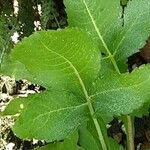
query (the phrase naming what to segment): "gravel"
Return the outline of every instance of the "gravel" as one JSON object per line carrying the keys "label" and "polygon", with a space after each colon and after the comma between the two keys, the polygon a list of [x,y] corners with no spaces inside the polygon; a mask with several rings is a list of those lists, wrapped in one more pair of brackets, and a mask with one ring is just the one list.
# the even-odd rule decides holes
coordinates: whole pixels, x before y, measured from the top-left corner
{"label": "gravel", "polygon": [[[36,85],[35,85],[30,82],[26,80],[21,80],[17,81],[13,78],[11,78],[8,76],[6,76],[0,75],[0,112],[4,111],[6,107],[10,102],[10,101],[14,100],[19,97],[28,97],[29,94],[41,93],[39,92],[46,89],[40,86]],[[15,120],[15,117],[13,116],[0,116],[0,150],[30,150],[40,146],[45,145],[46,142],[44,141],[39,141],[34,139],[27,141],[22,140],[15,136],[11,129],[11,128],[14,124]]]}

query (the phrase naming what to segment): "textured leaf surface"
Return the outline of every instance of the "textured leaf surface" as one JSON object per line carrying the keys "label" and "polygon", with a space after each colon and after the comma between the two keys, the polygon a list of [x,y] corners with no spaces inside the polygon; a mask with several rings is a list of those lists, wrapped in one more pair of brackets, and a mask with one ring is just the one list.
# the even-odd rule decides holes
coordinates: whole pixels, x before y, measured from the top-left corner
{"label": "textured leaf surface", "polygon": [[143,66],[139,69],[137,69],[133,72],[131,74],[127,73],[123,74],[119,74],[112,72],[107,72],[107,77],[105,73],[104,76],[101,74],[100,78],[94,83],[92,89],[94,94],[91,97],[94,103],[96,110],[97,111],[109,113],[112,115],[115,114],[115,115],[124,114],[128,114],[132,113],[133,110],[136,109],[140,108],[143,104],[149,100],[150,94],[149,90],[150,80],[150,67],[148,64],[147,66]]}
{"label": "textured leaf surface", "polygon": [[[11,54],[11,60],[15,62],[20,62],[20,66],[24,65],[27,71],[31,73],[35,82],[46,86],[46,92],[36,96],[29,97],[26,101],[29,101],[27,108],[24,109],[15,124],[13,129],[18,136],[22,138],[31,138],[44,139],[49,141],[60,140],[65,137],[79,126],[83,121],[87,120],[87,116],[89,113],[87,105],[87,92],[93,80],[97,77],[100,66],[100,57],[98,49],[86,34],[81,31],[77,29],[65,29],[67,30],[49,31],[45,32],[45,31],[38,32],[34,34],[28,38],[26,38],[15,48]],[[17,71],[20,73],[19,67],[15,74],[18,74]],[[14,104],[18,107],[20,103],[16,103]],[[23,77],[27,75],[22,73]]]}
{"label": "textured leaf surface", "polygon": [[72,87],[80,87],[80,79],[82,79],[86,87],[96,78],[98,71],[100,67],[100,55],[98,49],[90,39],[81,31],[77,29],[65,29],[67,30],[51,31],[44,31],[38,32],[29,37],[24,39],[13,51],[11,55],[13,61],[18,61],[25,65],[26,69],[30,72],[30,74],[34,76],[34,81],[47,87],[53,88],[61,88],[61,90],[65,88]]}
{"label": "textured leaf surface", "polygon": [[[90,36],[96,41],[100,48],[100,50],[106,52],[106,58],[111,60],[115,59],[119,66],[121,70],[126,71],[125,69],[127,57],[134,53],[145,44],[145,42],[148,37],[150,33],[150,11],[149,13],[150,5],[150,0],[133,0],[128,3],[128,7],[125,10],[124,19],[124,26],[122,26],[123,20],[121,17],[122,13],[122,8],[119,0],[106,0],[105,2],[102,0],[97,0],[93,1],[89,0],[79,0],[75,1],[69,0],[65,0],[65,4],[67,9],[68,15],[69,20],[68,20],[70,27],[79,27],[84,30],[87,31]],[[144,7],[144,12],[143,10]]]}
{"label": "textured leaf surface", "polygon": [[20,137],[24,139],[33,138],[40,139],[44,139],[48,141],[61,140],[69,134],[75,130],[76,130],[79,125],[86,120],[87,120],[88,113],[87,104],[80,101],[73,95],[66,92],[48,92],[41,94],[36,95],[38,96],[32,96],[28,98],[29,103],[27,108],[23,111],[16,122],[14,128],[13,126],[13,131]]}
{"label": "textured leaf surface", "polygon": [[[95,87],[93,90],[93,95],[91,98],[97,111],[104,112],[117,115],[122,114],[127,114],[140,107],[147,101],[150,96],[148,91],[149,87],[149,79],[150,69],[149,67],[141,69],[137,71],[130,75],[128,74],[121,74],[119,73],[127,71],[126,61],[127,63],[127,57],[136,52],[140,48],[144,45],[146,40],[150,34],[150,15],[149,11],[150,7],[150,0],[141,1],[143,0],[135,0],[129,1],[128,5],[125,9],[124,15],[124,19],[121,18],[122,12],[122,8],[120,5],[120,1],[116,0],[115,1],[107,0],[104,2],[101,0],[95,0],[94,2],[89,0],[84,0],[70,1],[66,0],[65,3],[67,8],[68,14],[69,19],[68,19],[70,27],[79,27],[83,30],[88,32],[88,33],[95,41],[99,46],[101,51],[105,52],[106,56],[103,57],[102,64],[102,68],[99,80],[95,83]],[[108,69],[111,68],[111,70],[113,65],[115,72],[109,72]],[[124,20],[124,26],[122,25]]]}

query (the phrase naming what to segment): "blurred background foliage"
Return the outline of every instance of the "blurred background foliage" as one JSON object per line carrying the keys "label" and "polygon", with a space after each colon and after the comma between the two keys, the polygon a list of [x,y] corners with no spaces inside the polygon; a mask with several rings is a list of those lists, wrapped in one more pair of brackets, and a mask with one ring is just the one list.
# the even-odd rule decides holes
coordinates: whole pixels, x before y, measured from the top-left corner
{"label": "blurred background foliage", "polygon": [[3,59],[7,53],[8,54],[15,44],[12,39],[13,39],[12,36],[18,37],[19,38],[15,41],[20,40],[24,37],[28,37],[30,35],[35,31],[43,29],[45,30],[49,29],[53,29],[55,30],[59,28],[63,28],[67,26],[67,15],[65,11],[65,7],[63,3],[63,0],[0,0],[0,66],[2,63]]}

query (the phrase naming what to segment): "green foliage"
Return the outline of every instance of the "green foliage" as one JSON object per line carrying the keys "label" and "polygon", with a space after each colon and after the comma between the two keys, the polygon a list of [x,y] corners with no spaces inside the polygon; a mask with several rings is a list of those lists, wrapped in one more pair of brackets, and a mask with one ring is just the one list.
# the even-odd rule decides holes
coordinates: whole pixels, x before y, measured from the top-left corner
{"label": "green foliage", "polygon": [[[39,84],[41,84],[46,87],[53,88],[58,88],[62,89],[71,88],[71,86],[75,87],[80,88],[80,81],[79,77],[80,75],[86,87],[88,87],[91,83],[97,76],[98,72],[100,68],[100,54],[97,46],[95,46],[93,42],[85,35],[87,34],[77,29],[63,29],[65,30],[51,31],[43,31],[37,32],[32,35],[28,38],[26,38],[16,46],[14,50],[11,55],[13,63],[14,62],[18,61],[25,65],[26,69],[34,76],[34,81]],[[74,88],[70,89],[74,91]]]}
{"label": "green foliage", "polygon": [[59,24],[57,18],[59,15],[54,6],[55,6],[55,4],[53,0],[43,0],[42,2],[41,0],[42,9],[43,11],[41,16],[41,20],[42,24],[41,24],[43,29],[46,29],[47,27],[47,23],[48,25],[49,20],[53,20],[53,18],[56,22],[55,27],[58,25],[59,27]]}
{"label": "green foliage", "polygon": [[116,72],[112,71],[108,71],[106,77],[106,73],[101,73],[100,76],[91,88],[92,93],[96,93],[92,95],[91,96],[92,100],[95,101],[95,111],[99,111],[103,113],[110,113],[111,115],[128,114],[132,113],[133,109],[135,109],[140,108],[143,104],[143,103],[148,101],[150,97],[149,86],[149,84],[145,84],[150,82],[150,67],[148,64],[147,66],[143,66],[138,69],[137,69],[130,74],[129,73],[117,74]]}
{"label": "green foliage", "polygon": [[34,150],[71,150],[69,149],[74,150],[79,150],[79,147],[77,146],[78,138],[78,134],[76,133],[72,135],[64,140],[65,141],[55,143],[51,143],[47,145],[40,148]]}
{"label": "green foliage", "polygon": [[67,16],[64,10],[63,0],[41,0],[42,12],[40,19],[41,19],[41,23],[42,29],[53,29],[64,28],[67,24],[67,19],[66,21]]}
{"label": "green foliage", "polygon": [[[103,150],[103,148],[100,144],[99,142],[99,138],[97,132],[95,128],[95,126],[92,120],[89,120],[87,124],[87,126],[83,126],[79,131],[79,144],[84,148],[87,150]],[[103,133],[103,137],[105,141],[105,142],[107,145],[107,149],[110,150],[121,150],[123,149],[121,145],[118,145],[116,141],[113,139],[107,136],[107,131],[106,124],[101,116],[96,116],[98,120],[100,127]]]}
{"label": "green foliage", "polygon": [[84,102],[82,105],[82,101],[80,101],[72,94],[70,94],[66,92],[45,92],[47,93],[40,94],[35,97],[31,97],[27,100],[31,101],[28,105],[26,110],[25,108],[23,112],[22,112],[13,129],[18,136],[22,138],[26,139],[30,138],[43,139],[47,141],[61,140],[73,131],[76,130],[80,123],[81,123],[87,120],[88,115],[87,106]]}
{"label": "green foliage", "polygon": [[[25,64],[26,68],[34,77],[34,81],[48,88],[47,94],[41,94],[36,97],[31,98],[32,101],[25,111],[20,117],[20,121],[18,120],[14,129],[19,136],[23,138],[31,138],[35,137],[40,139],[55,140],[59,140],[64,137],[74,129],[78,127],[79,123],[83,122],[86,118],[88,113],[87,108],[87,104],[85,94],[90,86],[97,75],[100,67],[100,55],[97,47],[95,47],[93,42],[87,37],[85,33],[77,29],[66,29],[68,30],[50,31],[44,31],[38,32],[34,34],[30,37],[24,39],[21,43],[17,45],[12,53],[11,57],[14,62],[17,60]],[[61,134],[57,137],[57,131],[60,131],[61,127],[63,122],[66,127],[63,132],[58,132]],[[30,132],[36,125],[39,129],[34,130],[36,132]],[[24,128],[19,122],[25,121]],[[45,130],[43,124],[45,119],[47,120],[45,123]],[[40,136],[41,127],[43,131]],[[51,121],[55,121],[53,126]],[[51,91],[56,89],[58,92]],[[59,119],[62,118],[65,120],[63,121]],[[28,130],[25,126],[29,126]],[[49,133],[52,132],[53,136]],[[38,54],[36,52],[38,48]],[[48,104],[48,110],[46,108]],[[29,119],[28,116],[32,116]],[[39,119],[35,119],[38,117],[39,115]],[[60,120],[60,123],[56,121]],[[39,61],[41,59],[44,61]],[[35,101],[37,103],[35,106]],[[31,125],[26,125],[29,123]],[[28,60],[25,58],[29,58]],[[45,77],[45,81],[43,80]],[[45,118],[49,118],[48,120]],[[73,118],[75,119],[73,122]],[[41,119],[43,120],[41,123]],[[72,125],[70,124],[72,121]],[[26,130],[24,133],[24,129]]]}
{"label": "green foliage", "polygon": [[[14,76],[25,78],[46,87],[46,92],[34,95],[28,97],[26,101],[19,99],[15,102],[11,102],[2,115],[13,114],[20,112],[20,115],[14,125],[13,130],[19,138],[27,139],[34,138],[42,140],[43,139],[49,142],[62,140],[79,129],[82,124],[86,124],[86,127],[80,128],[79,133],[79,138],[80,148],[87,150],[91,149],[95,150],[100,149],[104,150],[123,149],[117,143],[107,137],[106,128],[106,123],[100,118],[101,114],[105,121],[113,116],[118,116],[130,114],[134,115],[134,111],[138,109],[142,111],[142,106],[147,103],[150,97],[149,89],[150,81],[150,65],[145,65],[134,71],[130,74],[120,72],[126,72],[127,68],[126,65],[127,57],[135,52],[144,45],[150,33],[150,12],[149,14],[150,4],[149,0],[133,0],[129,2],[124,14],[124,26],[122,26],[122,17],[121,19],[122,8],[119,1],[106,0],[105,2],[101,1],[80,0],[74,1],[65,0],[69,19],[69,27],[63,30],[51,31],[43,31],[37,32],[27,38],[24,38],[13,50],[10,55],[10,58],[3,63],[1,71]],[[74,149],[78,149],[76,146],[78,140],[67,140],[61,143],[57,143],[54,149],[64,149],[72,143]],[[48,18],[44,18],[44,27]],[[25,109],[20,109],[21,103]],[[101,51],[105,54],[102,58]],[[129,124],[127,120],[127,130]],[[143,12],[142,7],[145,11]]]}
{"label": "green foliage", "polygon": [[92,135],[88,130],[89,129],[83,128],[79,130],[79,136],[80,134],[79,140],[79,144],[86,150],[86,149],[91,150],[99,150],[99,146],[95,139]]}
{"label": "green foliage", "polygon": [[23,38],[24,36],[28,36],[32,34],[34,31],[34,22],[36,19],[35,12],[36,10],[32,7],[35,7],[34,2],[34,0],[19,0],[19,1],[18,5],[19,4],[18,8],[19,6],[18,18],[17,16],[18,20],[18,23],[23,26],[21,27],[20,32],[24,32],[22,34]]}
{"label": "green foliage", "polygon": [[120,3],[116,0],[114,1],[110,0],[106,0],[104,3],[103,0],[95,0],[94,2],[89,0],[76,0],[78,1],[65,0],[66,7],[68,14],[68,21],[70,27],[78,27],[88,32],[89,36],[93,38],[99,47],[101,51],[105,52],[105,58],[103,59],[108,59],[112,61],[115,60],[121,71],[127,71],[126,62],[126,58],[136,52],[142,47],[143,47],[149,35],[150,31],[150,15],[149,11],[150,7],[150,1],[148,0],[140,1],[142,0],[135,0],[128,2],[128,6],[125,10],[124,19],[124,27],[122,27],[121,11]]}
{"label": "green foliage", "polygon": [[13,31],[15,27],[14,23],[15,21],[16,20],[12,17],[13,11],[13,7],[12,2],[8,0],[4,1],[2,0],[0,3],[1,7],[0,5],[0,67],[1,67],[3,60],[6,54],[9,54],[7,53],[11,51],[9,50],[13,47],[11,37],[13,35]]}

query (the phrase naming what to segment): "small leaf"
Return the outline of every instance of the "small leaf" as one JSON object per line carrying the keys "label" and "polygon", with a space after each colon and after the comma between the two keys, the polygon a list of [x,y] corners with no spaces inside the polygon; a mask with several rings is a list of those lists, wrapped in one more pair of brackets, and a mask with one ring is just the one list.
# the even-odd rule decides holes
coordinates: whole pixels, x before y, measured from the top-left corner
{"label": "small leaf", "polygon": [[32,139],[32,138],[45,140],[48,141],[61,140],[69,134],[77,129],[81,123],[87,120],[88,116],[88,109],[87,104],[82,102],[82,100],[78,100],[74,95],[66,92],[49,92],[51,91],[34,96],[30,96],[28,99],[29,103],[27,109],[24,109],[24,110],[19,117],[15,124],[13,128],[13,130],[17,135],[19,137],[25,139]]}
{"label": "small leaf", "polygon": [[146,65],[148,66],[143,66],[138,69],[137,69],[130,74],[128,73],[122,74],[118,74],[114,72],[109,72],[102,74],[101,75],[99,79],[95,82],[93,87],[91,88],[94,94],[91,97],[93,101],[95,108],[96,111],[110,114],[112,115],[129,114],[133,112],[133,110],[140,108],[143,104],[149,100],[150,94],[149,90],[150,80],[150,65]]}

